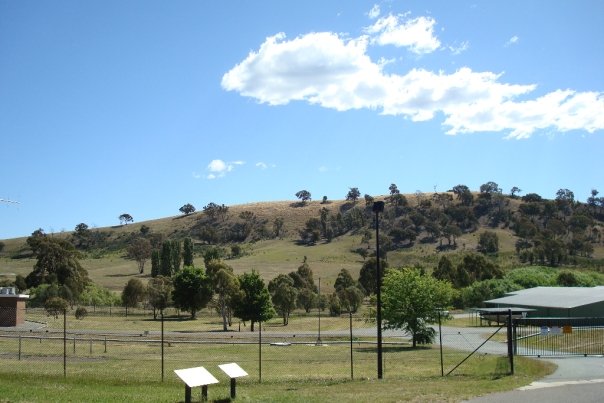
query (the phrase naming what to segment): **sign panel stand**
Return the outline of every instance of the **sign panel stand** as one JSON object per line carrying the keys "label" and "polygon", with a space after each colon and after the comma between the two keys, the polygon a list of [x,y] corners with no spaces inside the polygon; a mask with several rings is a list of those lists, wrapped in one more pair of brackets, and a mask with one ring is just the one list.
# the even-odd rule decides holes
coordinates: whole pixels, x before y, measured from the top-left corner
{"label": "sign panel stand", "polygon": [[248,376],[247,372],[244,371],[238,364],[234,363],[225,364],[219,365],[219,368],[230,378],[231,396],[232,399],[235,399],[236,395],[236,379],[240,377]]}
{"label": "sign panel stand", "polygon": [[203,367],[197,367],[193,368],[189,368],[174,371],[179,378],[185,383],[185,403],[191,403],[191,388],[201,386],[202,388],[202,400],[207,402],[207,386],[211,384],[215,384],[219,382],[218,380]]}

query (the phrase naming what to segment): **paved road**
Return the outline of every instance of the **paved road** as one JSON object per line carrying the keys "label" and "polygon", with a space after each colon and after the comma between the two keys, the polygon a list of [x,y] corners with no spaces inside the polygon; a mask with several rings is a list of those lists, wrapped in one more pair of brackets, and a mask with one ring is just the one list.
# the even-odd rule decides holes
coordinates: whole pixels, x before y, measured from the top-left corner
{"label": "paved road", "polygon": [[552,374],[539,381],[534,382],[530,385],[513,391],[493,394],[484,396],[469,400],[468,403],[505,403],[523,401],[563,402],[594,403],[604,401],[604,357],[568,357],[569,358],[546,359],[558,365],[557,370]]}

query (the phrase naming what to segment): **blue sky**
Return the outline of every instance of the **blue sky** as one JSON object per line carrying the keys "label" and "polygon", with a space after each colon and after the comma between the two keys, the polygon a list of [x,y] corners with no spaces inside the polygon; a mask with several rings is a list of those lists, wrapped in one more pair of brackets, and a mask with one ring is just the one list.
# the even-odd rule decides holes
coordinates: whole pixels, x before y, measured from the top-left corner
{"label": "blue sky", "polygon": [[210,202],[230,205],[261,201],[295,200],[295,192],[306,188],[314,198],[343,199],[350,187],[358,187],[361,194],[382,195],[393,182],[404,193],[444,191],[462,183],[475,190],[488,181],[496,181],[506,193],[514,186],[553,199],[558,188],[570,189],[583,202],[594,188],[604,192],[604,177],[601,173],[604,135],[604,3],[600,1],[341,1],[59,1],[0,1],[0,198],[20,203],[0,203],[0,239],[25,236],[41,226],[46,232],[71,231],[81,221],[92,227],[116,225],[120,214],[131,213],[135,222],[176,215],[183,204],[191,203],[199,210]]}

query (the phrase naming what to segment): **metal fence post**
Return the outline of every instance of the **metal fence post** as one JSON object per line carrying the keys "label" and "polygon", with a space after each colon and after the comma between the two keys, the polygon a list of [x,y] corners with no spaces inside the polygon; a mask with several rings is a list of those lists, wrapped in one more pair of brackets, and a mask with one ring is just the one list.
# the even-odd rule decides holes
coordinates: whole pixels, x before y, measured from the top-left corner
{"label": "metal fence post", "polygon": [[160,312],[161,316],[161,375],[162,383],[164,380],[164,319],[163,308]]}
{"label": "metal fence post", "polygon": [[514,376],[514,353],[513,348],[512,325],[512,310],[508,308],[507,331],[507,339],[508,355],[510,366],[510,374]]}
{"label": "metal fence post", "polygon": [[349,318],[350,338],[350,362],[351,380],[354,380],[354,376],[353,351],[353,341],[352,320],[352,311],[349,311]]}
{"label": "metal fence post", "polygon": [[66,335],[67,320],[66,309],[64,309],[63,312],[63,326],[63,348],[64,346],[63,353],[63,363],[64,377],[66,378],[67,355],[67,333]]}
{"label": "metal fence post", "polygon": [[262,381],[262,322],[259,322],[259,383],[263,382]]}

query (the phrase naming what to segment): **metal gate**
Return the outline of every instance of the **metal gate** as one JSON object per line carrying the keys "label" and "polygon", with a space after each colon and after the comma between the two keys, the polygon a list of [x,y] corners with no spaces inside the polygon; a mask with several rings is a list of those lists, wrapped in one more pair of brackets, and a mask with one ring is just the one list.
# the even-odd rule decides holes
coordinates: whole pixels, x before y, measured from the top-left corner
{"label": "metal gate", "polygon": [[528,356],[583,356],[604,355],[604,317],[596,318],[524,318],[514,320],[513,333],[515,355]]}

